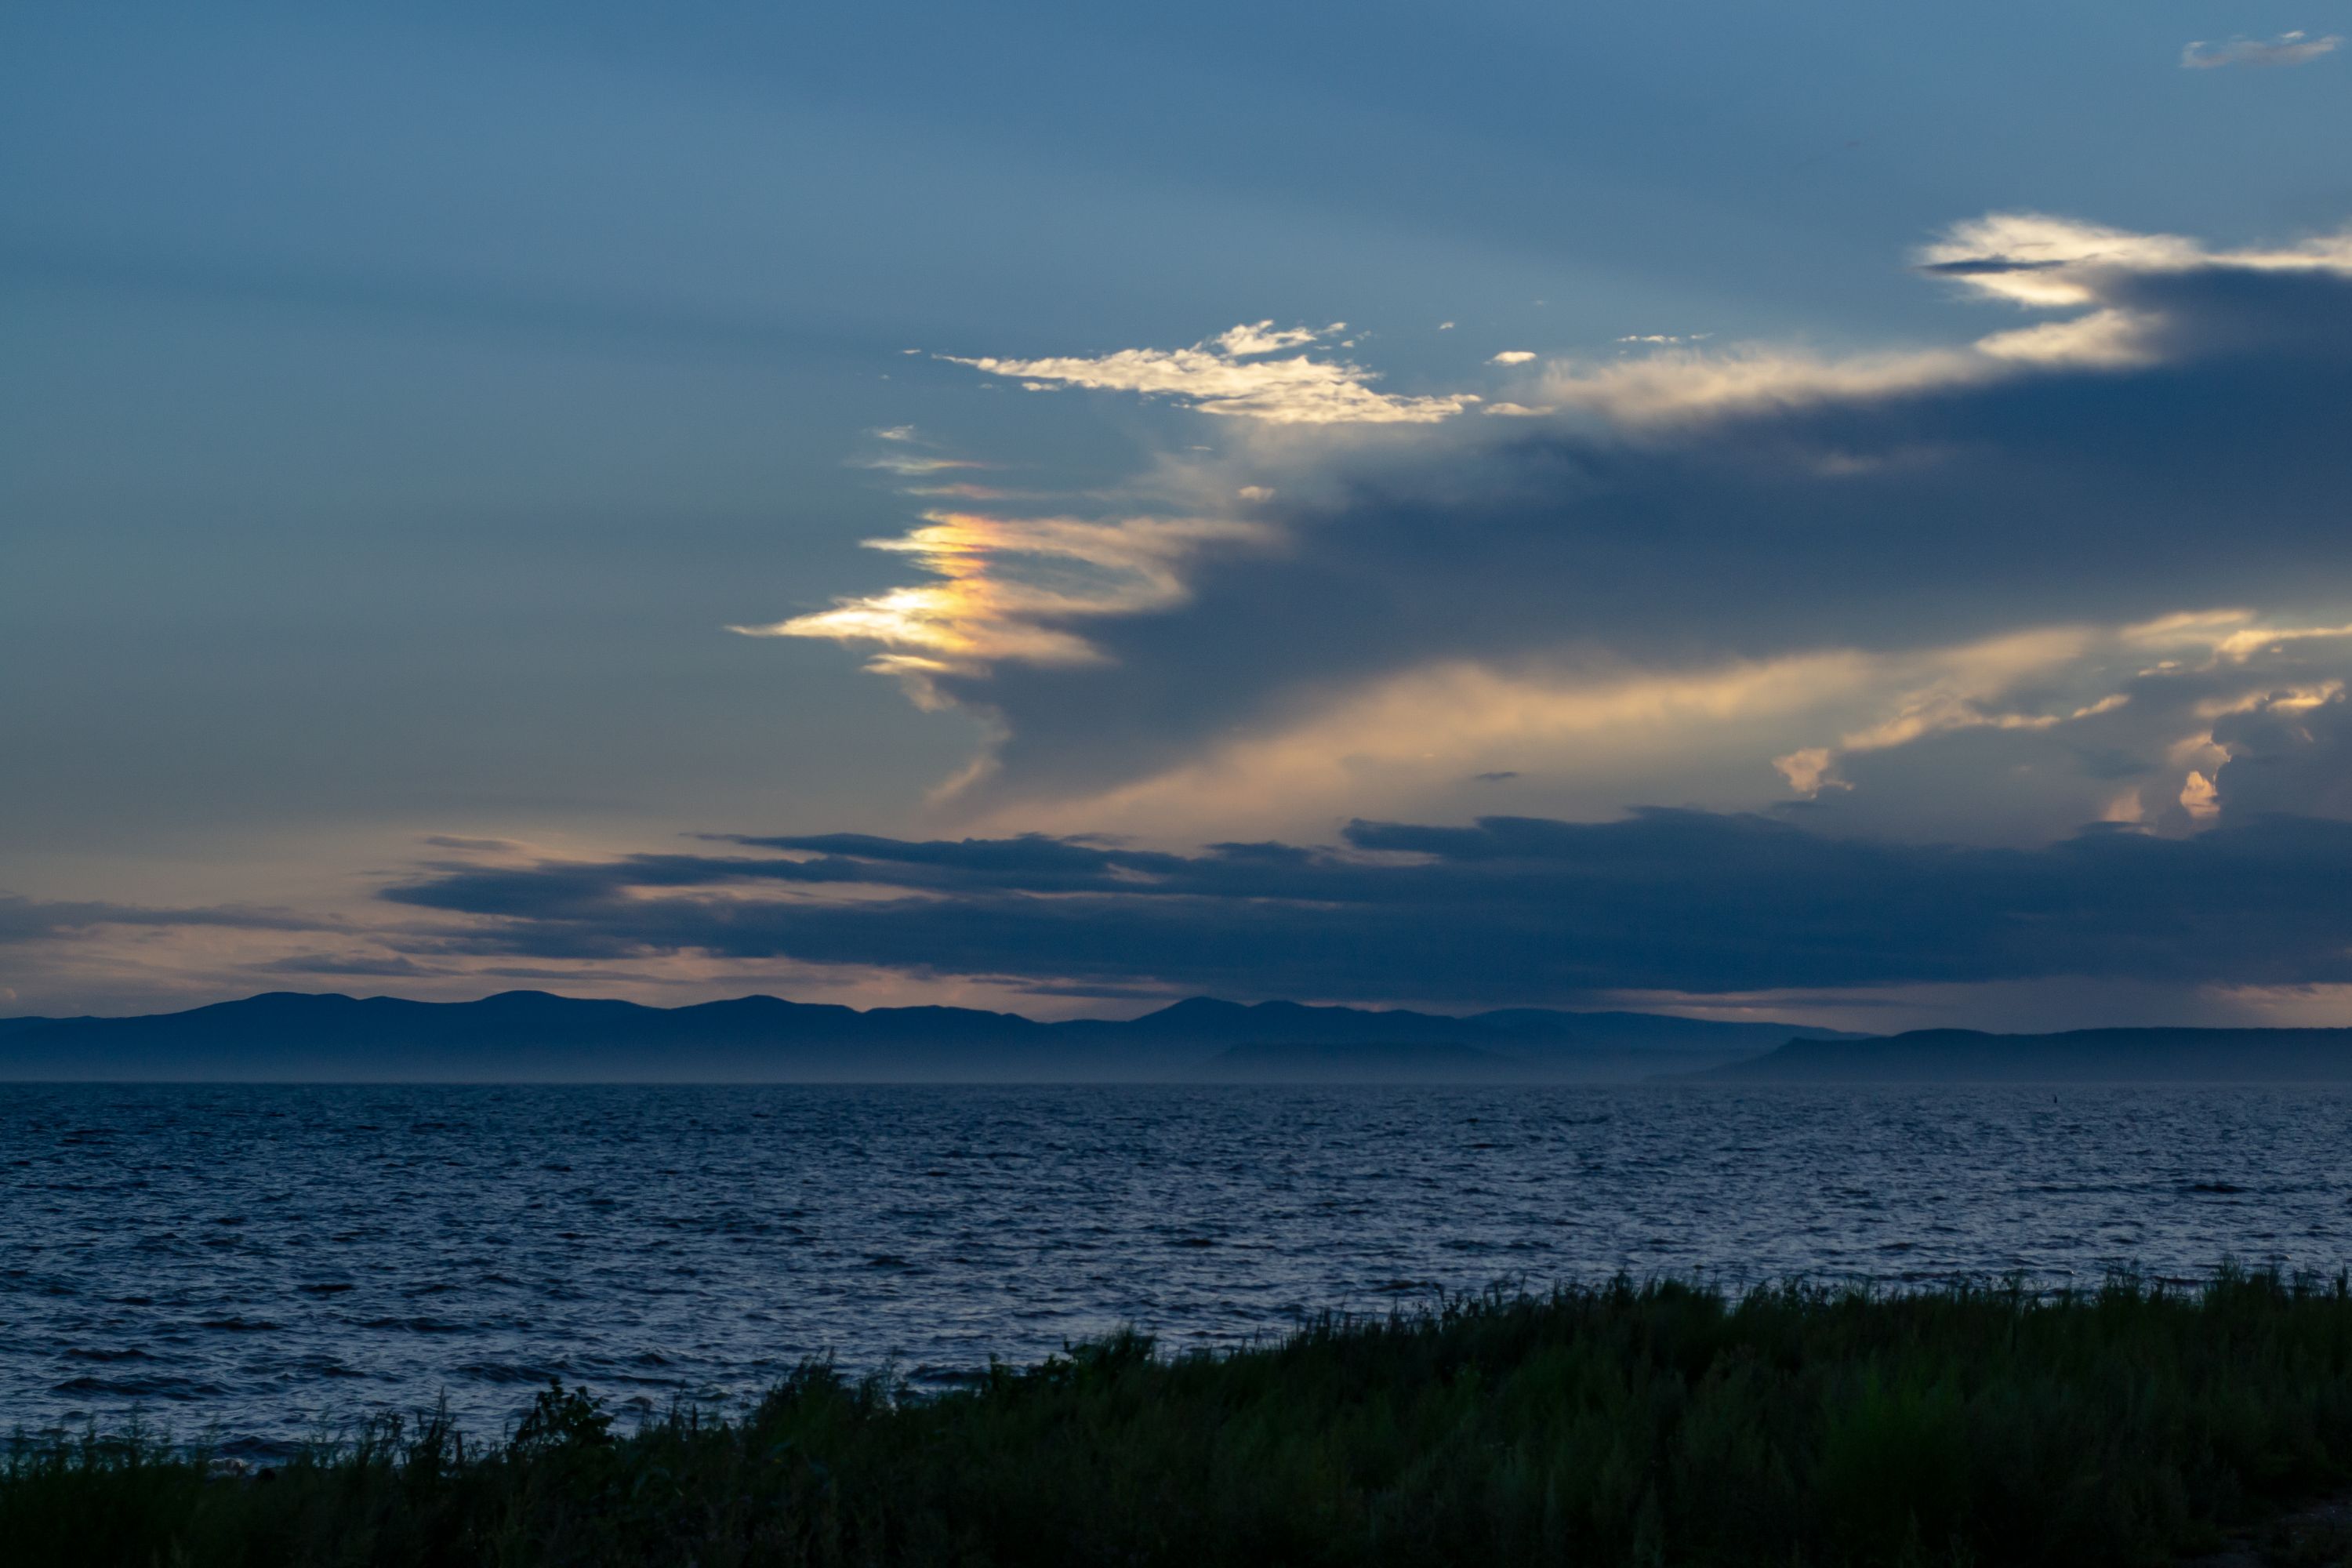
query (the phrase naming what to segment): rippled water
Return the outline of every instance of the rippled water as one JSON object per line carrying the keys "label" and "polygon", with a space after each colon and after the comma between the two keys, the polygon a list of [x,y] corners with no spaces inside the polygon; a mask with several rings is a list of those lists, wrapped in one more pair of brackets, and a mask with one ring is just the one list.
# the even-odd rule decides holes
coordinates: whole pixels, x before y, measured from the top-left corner
{"label": "rippled water", "polygon": [[2021,1271],[2043,1281],[2095,1279],[2117,1267],[2194,1278],[2226,1258],[2334,1270],[2352,1260],[2352,1096],[2327,1089],[2015,1089],[978,1088],[5,1088],[0,1111],[0,1426],[120,1426],[133,1408],[184,1435],[207,1429],[264,1446],[446,1395],[469,1428],[495,1432],[551,1374],[643,1408],[751,1395],[812,1353],[945,1383],[997,1355],[1023,1362],[1129,1321],[1175,1345],[1236,1342],[1325,1310],[1378,1310],[1447,1289],[1674,1272],[1735,1279],[1856,1274],[1899,1281]]}

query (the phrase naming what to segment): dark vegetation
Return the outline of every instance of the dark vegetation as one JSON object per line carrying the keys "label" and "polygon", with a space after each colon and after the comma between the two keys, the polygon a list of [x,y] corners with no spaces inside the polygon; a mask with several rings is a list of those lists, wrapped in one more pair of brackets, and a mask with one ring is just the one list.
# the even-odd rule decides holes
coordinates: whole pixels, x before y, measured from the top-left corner
{"label": "dark vegetation", "polygon": [[540,1563],[1309,1564],[1334,1563],[2158,1563],[2218,1544],[2223,1532],[2337,1489],[2352,1473],[2352,1295],[2346,1284],[2228,1272],[2198,1291],[2125,1282],[2053,1299],[2015,1288],[1948,1288],[1908,1294],[1786,1287],[1735,1299],[1675,1282],[1465,1301],[1422,1317],[1319,1324],[1279,1344],[1218,1357],[1166,1358],[1128,1335],[936,1397],[807,1365],[737,1422],[682,1412],[626,1435],[583,1392],[550,1388],[502,1444],[465,1443],[442,1419],[387,1424],[261,1474],[226,1477],[201,1454],[134,1438],[18,1441],[0,1472],[0,1558],[17,1564]]}

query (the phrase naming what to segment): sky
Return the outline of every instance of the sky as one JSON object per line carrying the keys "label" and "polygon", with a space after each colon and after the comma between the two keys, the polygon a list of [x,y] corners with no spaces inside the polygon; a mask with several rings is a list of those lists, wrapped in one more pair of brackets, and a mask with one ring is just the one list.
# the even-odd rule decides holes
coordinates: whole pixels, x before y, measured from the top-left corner
{"label": "sky", "polygon": [[0,11],[0,1014],[142,1013],[286,988],[459,999],[521,986],[673,1004],[758,991],[862,1005],[945,1001],[1050,1016],[1129,1014],[1196,994],[1443,1008],[1628,1006],[1871,1028],[2352,1021],[2352,2],[2041,6],[1087,5],[419,5],[367,10],[224,2]]}

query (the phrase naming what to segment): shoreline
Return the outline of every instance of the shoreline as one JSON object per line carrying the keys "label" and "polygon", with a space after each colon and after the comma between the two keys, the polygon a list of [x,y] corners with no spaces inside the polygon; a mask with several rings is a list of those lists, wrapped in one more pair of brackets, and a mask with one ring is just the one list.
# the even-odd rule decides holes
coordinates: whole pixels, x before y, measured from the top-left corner
{"label": "shoreline", "polygon": [[379,1422],[346,1444],[270,1467],[215,1466],[212,1455],[100,1436],[14,1443],[0,1479],[0,1534],[43,1562],[289,1563],[340,1559],[329,1547],[368,1521],[376,1563],[727,1561],[960,1563],[1233,1562],[2128,1563],[2211,1554],[2352,1483],[2352,1282],[2225,1268],[2193,1289],[2125,1279],[2055,1295],[1986,1285],[1888,1290],[1781,1285],[1738,1295],[1675,1280],[1459,1299],[1425,1312],[1315,1322],[1275,1343],[1170,1356],[1140,1335],[1117,1334],[1032,1366],[993,1365],[975,1386],[933,1393],[806,1363],[740,1417],[679,1408],[630,1433],[586,1390],[547,1388],[498,1442],[436,1419]]}

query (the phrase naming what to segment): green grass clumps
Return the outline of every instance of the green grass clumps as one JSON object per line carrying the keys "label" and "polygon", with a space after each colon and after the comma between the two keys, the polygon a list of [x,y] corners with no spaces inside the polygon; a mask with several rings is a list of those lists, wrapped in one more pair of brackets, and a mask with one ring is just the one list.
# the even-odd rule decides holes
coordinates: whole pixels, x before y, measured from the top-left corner
{"label": "green grass clumps", "polygon": [[17,1443],[0,1469],[0,1558],[13,1563],[269,1564],[1230,1564],[1443,1563],[2158,1564],[2352,1479],[2352,1290],[2333,1282],[2228,1272],[2198,1291],[2124,1282],[2066,1296],[1961,1286],[1912,1293],[1786,1287],[1734,1297],[1675,1282],[1468,1300],[1423,1316],[1318,1324],[1276,1346],[1171,1360],[1128,1335],[936,1397],[806,1366],[736,1422],[683,1412],[625,1436],[583,1393],[550,1389],[503,1444],[467,1444],[441,1419],[384,1426],[258,1476],[218,1477],[202,1455],[133,1438]]}

